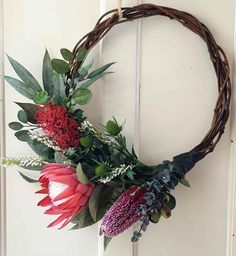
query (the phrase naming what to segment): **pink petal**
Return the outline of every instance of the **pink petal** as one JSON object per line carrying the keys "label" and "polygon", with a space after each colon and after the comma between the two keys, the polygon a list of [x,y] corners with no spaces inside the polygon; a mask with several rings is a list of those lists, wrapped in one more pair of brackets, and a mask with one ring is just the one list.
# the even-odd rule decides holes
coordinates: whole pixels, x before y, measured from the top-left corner
{"label": "pink petal", "polygon": [[86,193],[89,188],[89,186],[84,184],[79,183],[76,189],[76,192],[80,193],[82,195]]}
{"label": "pink petal", "polygon": [[73,171],[69,168],[62,168],[60,169],[50,170],[49,174],[56,175],[70,175],[76,172],[75,171],[74,169]]}
{"label": "pink petal", "polygon": [[62,212],[55,209],[56,208],[51,207],[45,211],[44,214],[51,215],[57,215],[62,214]]}
{"label": "pink petal", "polygon": [[53,199],[53,201],[57,201],[63,199],[68,198],[73,195],[75,194],[75,190],[73,188],[69,187],[60,194]]}
{"label": "pink petal", "polygon": [[57,225],[63,221],[71,215],[68,214],[63,214],[60,216],[54,221],[47,226],[48,228],[53,227]]}
{"label": "pink petal", "polygon": [[49,170],[60,169],[60,168],[64,168],[67,166],[63,164],[48,164],[44,166],[42,171],[45,172]]}
{"label": "pink petal", "polygon": [[80,200],[81,196],[80,195],[76,195],[70,199],[67,200],[67,201],[60,204],[54,207],[59,210],[60,209],[69,209],[73,208],[72,209],[76,207],[79,203],[80,206]]}
{"label": "pink petal", "polygon": [[87,192],[86,192],[85,196],[90,197],[91,194],[94,188],[95,187],[89,187]]}
{"label": "pink petal", "polygon": [[69,209],[63,210],[58,210],[52,207],[48,209],[44,212],[44,213],[48,215],[57,215],[67,213],[71,213],[71,209],[67,210]]}
{"label": "pink petal", "polygon": [[53,181],[58,182],[64,184],[66,184],[70,186],[76,187],[78,183],[79,182],[73,179],[73,178],[68,175],[64,175],[62,176],[56,176],[50,179],[50,181]]}
{"label": "pink petal", "polygon": [[80,205],[79,207],[76,207],[71,214],[71,216],[67,218],[67,219],[62,225],[59,229],[60,229],[64,228],[68,223],[69,225],[69,223],[77,213],[79,213],[81,209]]}

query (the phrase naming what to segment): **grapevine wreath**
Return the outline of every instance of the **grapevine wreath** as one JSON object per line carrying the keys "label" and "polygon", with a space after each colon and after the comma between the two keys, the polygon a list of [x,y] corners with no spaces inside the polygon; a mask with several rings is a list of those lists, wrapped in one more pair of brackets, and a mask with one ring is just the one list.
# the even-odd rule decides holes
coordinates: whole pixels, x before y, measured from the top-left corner
{"label": "grapevine wreath", "polygon": [[[191,170],[197,162],[213,151],[224,132],[225,126],[229,116],[231,85],[229,73],[229,66],[225,53],[217,43],[208,28],[191,14],[171,8],[159,6],[152,4],[143,4],[138,6],[121,8],[122,18],[116,9],[108,11],[98,21],[93,30],[83,36],[75,46],[72,52],[65,48],[61,49],[62,59],[51,59],[47,50],[43,60],[43,89],[31,73],[12,58],[8,57],[13,68],[21,80],[6,76],[5,80],[20,93],[34,102],[28,103],[15,102],[21,108],[17,115],[19,121],[9,123],[10,128],[16,131],[15,136],[21,141],[25,142],[38,154],[39,158],[27,157],[1,159],[1,165],[10,166],[14,165],[40,172],[39,180],[32,179],[20,172],[21,176],[28,182],[40,182],[41,188],[37,193],[46,195],[37,205],[47,207],[46,214],[58,215],[55,221],[48,226],[53,227],[57,225],[61,228],[65,227],[68,223],[74,223],[72,229],[77,229],[91,225],[101,220],[101,234],[104,234],[106,243],[113,237],[119,234],[138,221],[141,227],[134,232],[131,241],[137,242],[150,222],[157,223],[161,217],[170,217],[171,211],[175,206],[175,199],[170,191],[179,183],[189,187],[189,182],[185,178],[185,174]],[[128,150],[125,138],[122,134],[122,126],[114,119],[107,122],[104,126],[97,128],[84,116],[80,106],[86,104],[90,101],[92,94],[89,88],[94,82],[110,73],[108,70],[113,63],[109,63],[91,72],[92,62],[85,61],[89,52],[115,25],[155,15],[165,16],[180,23],[202,38],[205,42],[216,74],[218,87],[218,96],[210,129],[199,144],[189,151],[173,157],[173,160],[166,160],[156,166],[149,166],[141,162],[133,150]]]}

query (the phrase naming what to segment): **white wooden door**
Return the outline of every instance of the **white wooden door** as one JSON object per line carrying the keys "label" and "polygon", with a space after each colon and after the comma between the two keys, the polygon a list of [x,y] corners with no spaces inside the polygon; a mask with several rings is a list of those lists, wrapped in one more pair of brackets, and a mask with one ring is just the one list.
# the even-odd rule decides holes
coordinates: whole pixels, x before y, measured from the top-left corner
{"label": "white wooden door", "polygon": [[[115,72],[94,87],[94,99],[86,110],[87,114],[94,123],[101,123],[114,116],[120,121],[126,120],[125,131],[129,145],[134,144],[139,156],[145,163],[154,164],[190,149],[199,142],[209,127],[217,94],[216,79],[205,44],[196,36],[176,22],[163,17],[153,17],[140,21],[131,22],[114,28],[94,51],[91,56],[97,64],[117,61],[113,68]],[[236,134],[233,118],[215,152],[199,163],[187,176],[191,184],[191,190],[179,185],[174,193],[177,199],[177,206],[171,218],[150,226],[138,244],[133,245],[130,241],[132,230],[129,230],[112,241],[106,252],[106,256],[134,255],[147,256],[153,255],[168,256],[173,255],[180,256],[232,256],[236,254],[234,238],[235,167],[234,162],[235,153],[233,140]],[[63,47],[72,48],[78,39],[91,29],[100,15],[107,10],[117,6],[115,0],[40,0],[2,0],[4,7],[1,11],[4,16],[4,51],[30,69],[33,74],[40,79],[42,57],[46,46],[53,57],[59,56],[59,49]],[[6,249],[2,256],[24,255],[25,256],[74,255],[99,256],[103,255],[101,240],[98,235],[98,224],[80,231],[73,231],[50,229],[45,228],[51,219],[43,214],[43,210],[35,206],[40,196],[33,194],[37,189],[36,185],[26,184],[18,175],[15,167],[7,170],[5,183],[3,174],[1,185],[5,184],[6,212],[2,211],[2,221],[7,224],[5,230],[2,225],[1,233]],[[203,0],[165,0],[149,1],[156,4],[169,6],[190,12],[196,16],[210,28],[219,44],[223,46],[229,58],[233,70],[235,47],[235,1]],[[12,131],[6,128],[5,135],[6,140],[5,147],[7,157],[33,154],[28,147],[15,139]],[[17,107],[12,101],[26,100],[5,84],[5,108],[6,124],[15,119]],[[124,0],[121,5],[131,6],[147,1]],[[6,60],[5,65],[5,74],[14,74]]]}

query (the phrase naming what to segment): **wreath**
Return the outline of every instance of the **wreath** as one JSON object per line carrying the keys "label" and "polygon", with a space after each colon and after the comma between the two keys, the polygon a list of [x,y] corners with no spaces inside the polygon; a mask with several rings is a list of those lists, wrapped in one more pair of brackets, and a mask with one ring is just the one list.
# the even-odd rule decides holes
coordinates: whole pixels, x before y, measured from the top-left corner
{"label": "wreath", "polygon": [[[49,54],[46,50],[43,60],[43,89],[29,71],[11,57],[7,57],[20,80],[5,75],[6,81],[21,94],[33,101],[33,103],[15,102],[21,108],[17,115],[19,121],[9,123],[9,127],[14,130],[18,140],[25,142],[38,154],[37,158],[30,157],[8,158],[1,159],[1,165],[10,166],[16,165],[28,169],[41,172],[38,180],[33,179],[20,172],[21,176],[28,182],[40,182],[41,188],[37,193],[46,195],[37,205],[48,208],[44,213],[58,216],[48,227],[59,225],[61,229],[71,222],[75,225],[71,229],[77,229],[91,225],[101,220],[101,234],[104,234],[106,243],[113,237],[121,233],[138,221],[141,227],[133,233],[132,242],[138,241],[150,222],[157,223],[162,216],[168,219],[176,203],[171,191],[180,183],[189,187],[189,183],[185,178],[186,173],[190,171],[198,161],[214,150],[224,131],[229,115],[231,88],[229,72],[229,64],[223,50],[216,42],[209,29],[191,14],[171,8],[149,4],[143,4],[138,6],[121,8],[122,18],[116,9],[108,11],[98,21],[93,30],[81,38],[72,51],[65,48],[61,49],[62,59],[50,59]],[[217,77],[218,95],[215,106],[213,118],[209,130],[200,143],[189,151],[178,155],[157,165],[149,166],[139,160],[134,150],[129,150],[126,145],[126,140],[122,132],[123,124],[119,124],[115,118],[99,128],[95,127],[84,115],[80,106],[87,104],[93,96],[89,87],[99,79],[110,73],[109,69],[114,63],[109,63],[95,70],[90,71],[94,63],[87,61],[88,53],[115,25],[156,15],[165,16],[178,22],[202,38],[205,42]]]}

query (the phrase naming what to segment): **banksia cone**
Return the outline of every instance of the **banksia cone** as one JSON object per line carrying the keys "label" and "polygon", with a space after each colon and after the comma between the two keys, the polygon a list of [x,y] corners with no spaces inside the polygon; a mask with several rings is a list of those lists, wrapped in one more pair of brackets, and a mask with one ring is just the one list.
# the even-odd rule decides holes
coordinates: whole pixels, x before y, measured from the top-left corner
{"label": "banksia cone", "polygon": [[67,109],[61,106],[48,103],[41,107],[40,106],[36,113],[37,123],[43,130],[52,141],[63,150],[75,147],[79,145],[79,138],[80,134],[79,127],[78,123],[76,121],[68,111]]}
{"label": "banksia cone", "polygon": [[108,237],[113,237],[123,232],[130,227],[135,223],[141,218],[139,211],[140,206],[144,201],[143,196],[146,191],[146,188],[132,187],[121,195],[113,205],[107,212],[104,216],[102,220],[101,229],[104,234]]}

